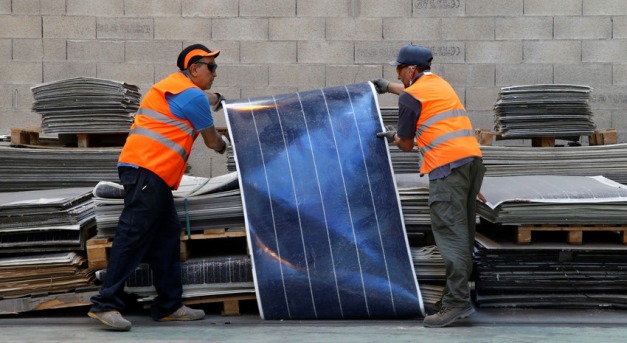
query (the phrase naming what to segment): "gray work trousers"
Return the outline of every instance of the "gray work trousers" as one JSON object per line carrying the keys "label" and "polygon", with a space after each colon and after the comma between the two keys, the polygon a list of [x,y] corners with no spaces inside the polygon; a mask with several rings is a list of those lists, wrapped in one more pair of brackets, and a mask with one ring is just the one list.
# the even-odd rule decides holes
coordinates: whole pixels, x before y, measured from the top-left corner
{"label": "gray work trousers", "polygon": [[471,304],[468,282],[473,268],[473,256],[476,220],[476,197],[480,190],[485,171],[481,158],[474,158],[471,162],[452,170],[451,174],[447,177],[430,181],[429,188],[429,203],[431,214],[432,229],[435,241],[442,256],[446,267],[446,286],[442,298],[442,307],[465,307]]}

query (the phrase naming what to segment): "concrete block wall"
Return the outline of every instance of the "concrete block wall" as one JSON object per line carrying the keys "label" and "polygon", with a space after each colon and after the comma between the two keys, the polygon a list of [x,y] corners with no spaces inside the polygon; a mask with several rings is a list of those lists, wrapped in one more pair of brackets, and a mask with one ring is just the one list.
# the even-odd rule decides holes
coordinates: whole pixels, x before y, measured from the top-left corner
{"label": "concrete block wall", "polygon": [[[621,142],[627,141],[627,0],[240,0],[0,0],[0,134],[8,134],[11,128],[40,124],[40,116],[31,111],[32,99],[30,87],[46,82],[77,76],[91,76],[118,80],[138,85],[143,93],[155,82],[176,70],[176,57],[184,46],[198,42],[222,51],[214,89],[233,99],[275,94],[365,81],[380,77],[396,80],[396,71],[386,63],[393,59],[401,46],[410,42],[430,47],[434,53],[433,70],[450,81],[470,112],[475,127],[492,128],[494,116],[492,110],[501,87],[540,83],[586,84],[594,88],[591,103],[598,128],[618,128]],[[208,176],[226,173],[224,158],[208,151],[199,140],[190,161],[194,175]],[[382,107],[396,106],[396,96],[382,95],[379,100]],[[217,126],[225,126],[224,114],[217,113]]]}

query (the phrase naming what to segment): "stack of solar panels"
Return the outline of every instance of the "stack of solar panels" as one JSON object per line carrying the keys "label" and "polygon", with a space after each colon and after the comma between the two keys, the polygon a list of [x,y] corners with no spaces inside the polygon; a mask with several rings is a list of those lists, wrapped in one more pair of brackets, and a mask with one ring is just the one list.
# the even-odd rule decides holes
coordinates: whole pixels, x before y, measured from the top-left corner
{"label": "stack of solar panels", "polygon": [[508,87],[501,88],[499,98],[494,107],[495,117],[495,131],[500,133],[502,137],[509,138],[544,137],[574,137],[593,134],[595,127],[590,106],[590,95],[592,88],[587,86],[560,84],[540,84]]}
{"label": "stack of solar panels", "polygon": [[[87,262],[86,258],[74,252],[58,253],[40,254],[28,256],[16,256],[0,258],[0,300],[0,314],[10,308],[19,307],[19,302],[11,301],[11,299],[30,296],[35,294],[40,298],[43,294],[64,293],[92,286],[93,272],[87,268]],[[20,311],[15,309],[13,313]]]}
{"label": "stack of solar panels", "polygon": [[[220,295],[248,293],[255,294],[252,272],[252,264],[249,256],[241,255],[232,255],[190,259],[181,263],[181,277],[183,284],[183,299]],[[140,302],[150,302],[158,295],[153,285],[153,278],[152,271],[147,264],[141,264],[131,275],[127,280],[125,286],[125,292],[138,295]],[[106,274],[106,270],[97,272],[97,277],[102,280]]]}
{"label": "stack of solar panels", "polygon": [[93,187],[100,181],[119,181],[116,165],[121,149],[117,148],[62,149],[44,149],[16,148],[0,145],[0,192],[22,191],[74,187]]}
{"label": "stack of solar panels", "polygon": [[[196,232],[211,229],[225,229],[243,231],[245,226],[240,192],[238,186],[236,172],[209,179],[205,178],[185,176],[178,190],[174,192],[175,204],[181,223],[182,228],[191,232]],[[110,237],[114,236],[118,221],[124,205],[123,191],[115,191],[116,185],[112,183],[101,183],[93,190],[98,237]],[[104,187],[114,187],[114,191],[108,190]],[[122,189],[121,185],[117,185],[117,190]]]}
{"label": "stack of solar panels", "polygon": [[574,246],[563,243],[534,243],[530,245],[517,245],[501,239],[497,241],[478,233],[476,237],[475,272],[478,276],[476,280],[476,303],[481,307],[592,308],[612,308],[623,309],[627,308],[627,296],[624,290],[627,286],[627,256],[623,247],[604,243],[590,243],[583,246]]}
{"label": "stack of solar panels", "polygon": [[617,182],[627,184],[627,144],[614,144],[612,145],[582,146],[576,147],[545,147],[541,148],[529,147],[482,146],[483,162],[487,169],[486,176],[551,175],[562,175],[579,176],[602,175]]}
{"label": "stack of solar panels", "polygon": [[426,306],[433,308],[437,302],[441,299],[442,294],[445,284],[445,265],[437,246],[432,245],[410,248],[412,258],[423,300]]}
{"label": "stack of solar panels", "polygon": [[478,203],[477,213],[483,218],[493,223],[505,225],[534,224],[624,224],[627,211],[627,187],[601,176],[594,177],[545,175],[536,176],[485,177],[482,187],[482,193],[487,199],[487,203]]}
{"label": "stack of solar panels", "polygon": [[399,194],[405,224],[407,232],[424,231],[430,231],[430,212],[428,203],[429,193],[429,185],[427,177],[422,177],[417,173],[407,174],[395,174],[395,178]]}
{"label": "stack of solar panels", "polygon": [[398,123],[398,108],[380,108],[380,111],[384,126],[393,125],[391,126],[396,126]]}
{"label": "stack of solar panels", "polygon": [[0,193],[0,248],[0,253],[25,253],[47,251],[63,251],[82,250],[85,246],[85,241],[89,238],[90,230],[95,228],[95,223],[92,199],[91,188],[70,188],[66,189],[59,189],[35,191]]}
{"label": "stack of solar panels", "polygon": [[138,108],[141,95],[137,86],[131,85],[121,82],[96,78],[84,77],[76,77],[42,84],[31,88],[34,99],[32,110],[42,115],[42,132],[47,133],[81,133],[128,132],[133,120],[133,116]]}

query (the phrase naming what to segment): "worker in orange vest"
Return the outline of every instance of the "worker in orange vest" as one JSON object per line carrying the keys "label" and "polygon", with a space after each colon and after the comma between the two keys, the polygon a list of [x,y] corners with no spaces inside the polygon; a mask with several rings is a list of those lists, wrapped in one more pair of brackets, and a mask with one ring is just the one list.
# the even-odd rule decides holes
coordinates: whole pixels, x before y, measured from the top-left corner
{"label": "worker in orange vest", "polygon": [[483,199],[480,190],[485,171],[482,161],[482,154],[467,113],[463,105],[450,84],[430,71],[433,56],[431,51],[424,47],[410,44],[401,48],[396,60],[389,63],[397,68],[398,79],[403,83],[392,83],[384,79],[374,80],[375,89],[381,94],[389,92],[398,95],[399,118],[397,128],[387,128],[387,131],[378,133],[377,137],[384,137],[404,151],[411,151],[414,147],[414,139],[422,156],[420,175],[429,174],[429,202],[433,236],[446,266],[446,286],[436,313],[426,316],[422,324],[427,327],[443,327],[449,325],[459,318],[467,317],[474,312],[470,297],[468,282],[472,272],[476,217],[476,198]]}
{"label": "worker in orange vest", "polygon": [[204,319],[204,310],[194,310],[182,304],[182,288],[180,254],[180,243],[181,227],[173,199],[172,190],[177,189],[184,173],[194,140],[201,135],[206,146],[221,154],[225,153],[230,141],[215,129],[211,107],[219,111],[223,97],[218,93],[204,93],[211,87],[216,76],[217,65],[215,61],[221,51],[212,51],[202,44],[195,44],[185,48],[178,56],[177,65],[180,70],[153,85],[142,101],[118,161],[119,178],[125,190],[124,206],[109,255],[106,275],[99,293],[91,298],[92,306],[88,314],[114,330],[127,331],[131,329],[131,323],[120,314],[125,305],[121,296],[127,279],[142,261],[147,261],[152,271],[153,283],[158,294],[151,306],[151,317],[158,321],[183,321]]}

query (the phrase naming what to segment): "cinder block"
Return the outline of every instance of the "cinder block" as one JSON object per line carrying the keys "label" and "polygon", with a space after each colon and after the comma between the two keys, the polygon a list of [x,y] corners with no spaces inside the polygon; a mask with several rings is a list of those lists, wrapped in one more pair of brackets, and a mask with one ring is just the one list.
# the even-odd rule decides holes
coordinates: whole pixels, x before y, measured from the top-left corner
{"label": "cinder block", "polygon": [[41,117],[40,115],[29,110],[19,110],[13,109],[5,111],[0,117],[0,128],[6,128],[5,132],[10,132],[10,128],[32,127],[41,126]]}
{"label": "cinder block", "polygon": [[[591,96],[591,106],[594,111],[599,110],[622,110],[625,114],[625,103],[627,103],[627,86],[610,86],[606,87],[598,86],[593,89]],[[614,126],[615,128],[622,127],[627,127],[627,125],[623,126]]]}
{"label": "cinder block", "polygon": [[75,77],[97,77],[97,68],[95,67],[95,63],[91,62],[69,61],[64,62],[44,62],[43,83],[59,80]]}
{"label": "cinder block", "polygon": [[181,16],[182,12],[181,5],[181,0],[124,0],[124,15],[128,17],[167,17],[165,16],[176,17]]}
{"label": "cinder block", "polygon": [[13,61],[11,62],[0,62],[0,75],[2,75],[2,83],[17,85],[24,84],[34,84],[42,82],[42,62],[23,62]]}
{"label": "cinder block", "polygon": [[366,64],[383,64],[395,59],[400,48],[409,42],[381,41],[376,42],[364,41],[355,41],[355,63]]}
{"label": "cinder block", "polygon": [[268,63],[272,64],[277,63],[295,63],[297,58],[296,54],[297,48],[297,42],[293,41],[253,41],[241,45],[240,52],[241,63]]}
{"label": "cinder block", "polygon": [[61,15],[66,13],[66,5],[65,0],[47,0],[43,1],[40,1],[40,13],[43,15]]}
{"label": "cinder block", "polygon": [[13,16],[3,15],[0,18],[0,38],[42,38],[42,24],[40,16],[27,16],[17,15]]}
{"label": "cinder block", "polygon": [[577,16],[582,14],[582,0],[553,0],[549,1],[543,0],[524,0],[524,16],[548,16],[552,17],[567,16]]}
{"label": "cinder block", "polygon": [[[383,37],[383,22],[381,18],[326,18],[326,39],[330,40],[373,41],[380,41]],[[323,38],[324,36],[324,28],[323,30]]]}
{"label": "cinder block", "polygon": [[36,15],[40,14],[40,0],[22,0],[18,1],[13,1],[11,11],[8,11],[15,15],[31,15],[35,14]]}
{"label": "cinder block", "polygon": [[43,16],[43,38],[83,39],[96,39],[96,18],[89,16]]}
{"label": "cinder block", "polygon": [[269,69],[268,65],[227,65],[225,66],[220,66],[218,74],[218,78],[216,81],[216,86],[225,87],[241,87],[247,85],[253,85],[257,87],[266,87],[269,83]]}
{"label": "cinder block", "polygon": [[43,56],[44,61],[64,61],[67,59],[66,40],[64,39],[56,39],[58,38],[46,39],[46,38],[42,40],[43,44],[43,50],[44,58]]}
{"label": "cinder block", "polygon": [[23,61],[40,62],[43,58],[44,55],[43,50],[43,44],[42,39],[14,39],[13,42],[13,60],[18,61]]}
{"label": "cinder block", "polygon": [[178,40],[189,39],[189,37],[195,37],[200,40],[210,40],[212,30],[211,19],[201,18],[154,18],[154,40],[161,40],[176,39]]}
{"label": "cinder block", "polygon": [[[143,83],[150,86],[148,88],[153,85],[152,84],[157,82],[163,79],[169,75],[180,70],[176,67],[176,59],[168,62],[159,62],[153,63],[154,73],[154,79],[149,82]],[[218,68],[218,75],[220,72],[220,68]]]}
{"label": "cinder block", "polygon": [[300,90],[313,89],[325,87],[325,65],[303,64],[285,64],[283,65],[270,65],[269,70],[269,84],[273,87],[296,87]]}
{"label": "cinder block", "polygon": [[432,64],[432,69],[435,74],[439,75],[449,82],[454,87],[493,87],[495,84],[495,64],[469,64],[465,63],[455,64],[438,64]]}
{"label": "cinder block", "polygon": [[495,104],[498,99],[498,95],[500,91],[500,87],[470,87],[465,90],[466,97],[465,106],[468,111],[472,111],[473,113],[477,111],[489,111],[493,110]]}
{"label": "cinder block", "polygon": [[555,28],[554,39],[607,39],[612,38],[612,18],[608,17],[555,17]]}
{"label": "cinder block", "polygon": [[493,18],[482,18],[475,17],[471,18],[441,18],[442,24],[441,23],[442,32],[442,39],[447,40],[493,40],[495,36],[495,23]]}
{"label": "cinder block", "polygon": [[553,17],[521,17],[519,18],[496,18],[495,39],[500,40],[538,39],[553,39]]}
{"label": "cinder block", "polygon": [[0,0],[0,14],[10,14],[11,12],[11,0]]}
{"label": "cinder block", "polygon": [[525,41],[523,49],[524,59],[526,63],[562,63],[581,62],[581,41],[563,40],[542,40],[540,41]]}
{"label": "cinder block", "polygon": [[555,64],[554,71],[555,76],[553,81],[556,83],[575,84],[597,86],[597,85],[606,86],[612,86],[612,64],[606,63],[579,63],[577,64]]}
{"label": "cinder block", "polygon": [[355,48],[353,42],[335,41],[302,41],[298,43],[298,63],[345,63],[350,64],[355,62]]}
{"label": "cinder block", "polygon": [[3,116],[7,109],[14,109],[15,107],[14,95],[13,95],[15,87],[12,85],[0,84],[0,107],[3,111],[2,110]]}
{"label": "cinder block", "polygon": [[471,63],[500,63],[514,64],[522,62],[523,54],[523,43],[520,41],[478,41],[466,45],[466,62]]}
{"label": "cinder block", "polygon": [[384,94],[379,94],[378,97],[379,107],[382,108],[398,108],[398,96],[394,94],[388,93]]}
{"label": "cinder block", "polygon": [[617,16],[612,19],[613,24],[613,28],[612,30],[614,39],[626,39],[627,37],[627,16]]}
{"label": "cinder block", "polygon": [[413,17],[438,17],[442,18],[451,17],[458,17],[465,16],[466,0],[447,1],[419,0],[415,0],[413,3]]}
{"label": "cinder block", "polygon": [[554,72],[552,64],[526,64],[498,64],[496,67],[496,86],[501,87],[506,87],[522,85],[541,84],[550,84],[554,83]]}
{"label": "cinder block", "polygon": [[484,16],[523,16],[523,0],[474,0],[466,2],[466,16],[475,16],[479,17]]}
{"label": "cinder block", "polygon": [[296,0],[267,0],[263,1],[253,0],[239,0],[239,16],[244,17],[294,17],[296,14]]}
{"label": "cinder block", "polygon": [[442,39],[442,33],[443,29],[439,18],[387,18],[383,20],[383,37],[387,40],[404,40],[408,42],[413,40],[419,37],[424,40],[431,40],[436,41]]}
{"label": "cinder block", "polygon": [[212,19],[212,40],[232,40],[239,41],[262,40],[268,40],[268,34],[269,20],[265,18],[264,19],[252,18],[232,18],[228,19]]}
{"label": "cinder block", "polygon": [[144,84],[149,84],[154,82],[154,69],[152,64],[146,63],[99,63],[97,69],[97,77],[111,80],[115,80],[133,85]]}
{"label": "cinder block", "polygon": [[98,39],[132,39],[136,40],[140,39],[153,39],[154,36],[153,31],[153,19],[141,18],[97,18],[97,23],[96,30]]}
{"label": "cinder block", "polygon": [[[13,85],[12,95],[14,99],[14,108],[20,111],[31,111],[34,99],[32,94],[31,87],[37,84],[28,85]],[[37,83],[40,84],[41,82]]]}
{"label": "cinder block", "polygon": [[173,41],[165,40],[163,41],[153,40],[147,41],[131,41],[125,43],[125,59],[122,61],[134,63],[136,62],[141,63],[158,62],[169,63],[174,66],[176,66],[176,62],[179,55],[183,48],[179,41]]}
{"label": "cinder block", "polygon": [[93,62],[125,62],[124,53],[125,43],[124,41],[80,40],[67,40],[67,59],[71,61]]}
{"label": "cinder block", "polygon": [[468,111],[469,118],[474,129],[486,129],[492,131],[494,128],[494,122],[495,116],[493,110],[487,110],[481,111],[478,110],[474,111]]}
{"label": "cinder block", "polygon": [[601,1],[597,0],[583,0],[583,16],[600,15],[609,15],[614,16],[627,15],[627,7],[624,0],[605,0]]}
{"label": "cinder block", "polygon": [[613,128],[612,123],[612,111],[604,110],[594,110],[593,113],[592,119],[598,129]]}
{"label": "cinder block", "polygon": [[412,0],[388,0],[384,1],[376,0],[359,0],[352,3],[359,7],[358,14],[354,14],[357,16],[374,18],[399,17],[411,17],[412,11]]}
{"label": "cinder block", "polygon": [[105,1],[99,0],[66,0],[66,10],[68,15],[82,15],[103,17],[104,16],[124,16],[124,0],[109,0]]}
{"label": "cinder block", "polygon": [[12,47],[12,40],[10,39],[0,39],[0,61],[5,62],[12,60],[12,52],[13,54]]}
{"label": "cinder block", "polygon": [[213,18],[236,17],[239,15],[238,1],[228,0],[214,0],[210,1],[202,0],[182,0],[182,17],[209,17]]}
{"label": "cinder block", "polygon": [[627,86],[627,64],[614,64],[613,67],[613,79],[614,85],[616,85]]}
{"label": "cinder block", "polygon": [[359,15],[354,13],[358,11],[355,7],[355,1],[351,0],[297,0],[296,12],[298,17],[354,17]]}
{"label": "cinder block", "polygon": [[306,18],[269,18],[269,40],[325,40],[325,19],[316,17]]}
{"label": "cinder block", "polygon": [[326,86],[334,86],[365,82],[381,77],[381,65],[328,65],[326,68]]}
{"label": "cinder block", "polygon": [[290,87],[287,86],[283,87],[266,87],[262,88],[258,87],[245,87],[241,89],[242,98],[249,98],[262,97],[289,93],[293,93],[298,91],[297,87]]}
{"label": "cinder block", "polygon": [[612,40],[586,40],[582,41],[582,62],[594,62],[601,63],[605,62],[614,63],[625,63],[625,54],[627,51],[627,39],[616,39]]}

